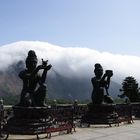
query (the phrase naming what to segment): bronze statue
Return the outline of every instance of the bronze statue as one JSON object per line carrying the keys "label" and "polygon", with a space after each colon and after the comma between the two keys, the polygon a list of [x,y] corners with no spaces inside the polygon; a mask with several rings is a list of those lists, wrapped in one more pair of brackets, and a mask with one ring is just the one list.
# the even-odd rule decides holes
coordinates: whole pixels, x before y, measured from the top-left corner
{"label": "bronze statue", "polygon": [[[37,66],[38,59],[37,58],[35,51],[31,50],[28,52],[28,55],[25,62],[26,64],[26,69],[22,71],[19,73],[19,77],[23,80],[23,87],[21,92],[20,103],[17,105],[22,106],[46,106],[45,103],[46,89],[45,80],[47,75],[47,71],[51,69],[52,66],[50,65],[48,65],[48,60],[44,62],[42,58],[42,65],[39,65]],[[42,75],[39,74],[40,69],[41,70],[43,70]]]}
{"label": "bronze statue", "polygon": [[[106,70],[105,74],[103,76],[103,70],[102,66],[98,63],[97,64],[96,62],[94,71],[95,75],[96,76],[91,79],[91,80],[93,88],[92,95],[92,100],[93,104],[102,104],[103,102],[108,103],[113,103],[113,99],[109,96],[108,90],[110,83],[110,79],[113,75],[113,71],[111,70]],[[106,91],[106,95],[104,94]]]}

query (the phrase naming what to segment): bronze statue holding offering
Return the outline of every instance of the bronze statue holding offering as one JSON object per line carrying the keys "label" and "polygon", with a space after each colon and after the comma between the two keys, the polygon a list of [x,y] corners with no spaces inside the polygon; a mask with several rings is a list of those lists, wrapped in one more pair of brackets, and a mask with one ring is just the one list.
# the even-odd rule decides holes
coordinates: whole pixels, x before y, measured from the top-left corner
{"label": "bronze statue holding offering", "polygon": [[[102,104],[103,102],[108,103],[113,103],[113,100],[109,95],[108,91],[110,83],[110,80],[113,75],[113,71],[111,70],[106,70],[104,76],[103,74],[103,70],[102,66],[98,63],[97,64],[96,62],[94,71],[95,75],[96,76],[91,79],[91,80],[93,88],[92,94],[92,98],[91,96],[93,104]],[[106,96],[105,94],[106,91]]]}
{"label": "bronze statue holding offering", "polygon": [[[39,65],[37,66],[38,59],[37,58],[35,51],[31,50],[28,53],[28,55],[25,62],[26,64],[26,69],[25,69],[19,73],[19,77],[22,79],[23,83],[23,87],[21,93],[20,104],[19,102],[18,106],[46,106],[45,103],[46,90],[47,88],[45,84],[45,82],[47,75],[48,70],[50,70],[52,66],[53,65],[48,64],[48,60],[44,61],[42,58],[42,65]],[[43,70],[42,75],[39,74],[40,69],[41,70]]]}

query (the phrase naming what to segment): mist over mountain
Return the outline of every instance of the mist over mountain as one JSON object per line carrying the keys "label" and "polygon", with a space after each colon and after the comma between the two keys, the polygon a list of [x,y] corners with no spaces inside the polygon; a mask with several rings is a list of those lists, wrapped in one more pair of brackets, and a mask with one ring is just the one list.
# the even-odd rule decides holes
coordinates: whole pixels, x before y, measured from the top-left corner
{"label": "mist over mountain", "polygon": [[94,64],[99,62],[103,66],[104,70],[109,69],[113,70],[114,75],[113,75],[109,91],[112,96],[115,97],[119,94],[120,85],[123,79],[127,76],[134,76],[139,82],[140,80],[139,74],[140,62],[140,57],[107,53],[109,52],[100,52],[96,50],[87,48],[73,47],[63,48],[65,47],[56,46],[45,42],[33,41],[21,41],[10,44],[6,45],[0,47],[0,55],[1,53],[0,60],[0,96],[13,95],[19,95],[21,91],[22,85],[22,81],[19,79],[18,74],[25,66],[24,62],[27,56],[28,51],[32,49],[36,52],[39,62],[37,63],[41,63],[41,58],[48,60],[51,65],[52,63],[52,69],[48,73],[47,83],[48,87],[48,98],[63,98],[71,100],[76,99],[82,100],[86,99],[90,99],[91,93],[92,92],[91,79],[94,75]]}
{"label": "mist over mountain", "polygon": [[[91,79],[90,77],[66,77],[62,75],[55,71],[52,71],[52,73],[48,75],[46,83],[48,88],[47,97],[49,99],[66,99],[72,101],[76,99],[80,100],[84,100],[91,99],[91,94],[92,90]],[[18,76],[19,72],[25,67],[24,65],[24,61],[20,61],[17,63],[13,63],[15,64],[10,65],[6,71],[0,72],[0,96],[3,97],[7,96],[6,97],[18,95],[21,93],[22,83],[22,82]],[[109,91],[111,96],[114,97],[115,97],[118,95],[117,91],[119,91],[120,85],[112,81],[110,87]]]}

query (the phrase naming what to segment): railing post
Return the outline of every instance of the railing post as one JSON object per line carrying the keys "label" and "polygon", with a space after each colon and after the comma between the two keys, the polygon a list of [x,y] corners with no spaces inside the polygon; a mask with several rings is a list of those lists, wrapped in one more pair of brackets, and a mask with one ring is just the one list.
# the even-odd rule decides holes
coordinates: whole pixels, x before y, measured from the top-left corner
{"label": "railing post", "polygon": [[0,138],[4,137],[3,136],[2,131],[3,124],[1,123],[3,123],[4,115],[4,110],[3,99],[1,97],[0,102]]}

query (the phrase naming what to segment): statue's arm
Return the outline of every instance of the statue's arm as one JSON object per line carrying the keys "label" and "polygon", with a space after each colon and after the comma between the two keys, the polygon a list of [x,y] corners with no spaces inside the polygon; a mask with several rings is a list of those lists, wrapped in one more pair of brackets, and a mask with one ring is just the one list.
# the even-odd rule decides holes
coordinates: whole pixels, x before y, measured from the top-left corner
{"label": "statue's arm", "polygon": [[41,65],[38,65],[33,71],[30,75],[30,77],[28,78],[34,77],[39,71],[40,70],[45,68]]}
{"label": "statue's arm", "polygon": [[19,76],[22,80],[27,79],[31,76],[28,74],[27,74],[25,70],[24,70],[20,72],[18,76]]}
{"label": "statue's arm", "polygon": [[93,88],[98,89],[99,88],[101,84],[100,85],[100,81],[98,81],[94,76],[91,80],[91,81]]}
{"label": "statue's arm", "polygon": [[39,67],[38,65],[36,69],[34,69],[34,70],[30,75],[30,77],[32,77],[37,74],[40,69],[41,69],[41,65],[39,65]]}
{"label": "statue's arm", "polygon": [[50,65],[46,66],[46,67],[43,71],[41,78],[40,83],[41,84],[45,83],[45,81],[47,77],[47,71],[51,69],[52,65]]}
{"label": "statue's arm", "polygon": [[29,79],[35,75],[39,70],[37,67],[32,73],[27,73],[26,70],[21,71],[18,76],[23,80],[25,80]]}
{"label": "statue's arm", "polygon": [[107,88],[108,89],[110,85],[110,78],[112,77],[107,77],[106,83],[108,84],[106,84]]}
{"label": "statue's arm", "polygon": [[93,76],[91,79],[92,86],[96,85],[95,84],[95,78]]}
{"label": "statue's arm", "polygon": [[102,84],[105,80],[106,76],[106,74],[104,74],[100,81]]}

